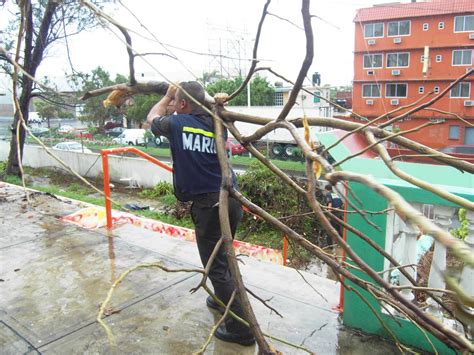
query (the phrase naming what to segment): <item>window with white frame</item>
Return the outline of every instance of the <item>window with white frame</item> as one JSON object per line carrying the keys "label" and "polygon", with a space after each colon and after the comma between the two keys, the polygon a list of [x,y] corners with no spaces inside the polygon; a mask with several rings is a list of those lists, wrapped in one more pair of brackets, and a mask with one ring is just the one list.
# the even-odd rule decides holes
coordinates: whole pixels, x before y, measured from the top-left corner
{"label": "window with white frame", "polygon": [[452,55],[452,65],[471,65],[472,63],[472,56],[473,50],[471,49],[464,49],[462,50],[453,50]]}
{"label": "window with white frame", "polygon": [[442,55],[436,55],[436,56],[435,59],[436,57],[436,62],[442,62]]}
{"label": "window with white frame", "polygon": [[383,55],[381,54],[365,54],[363,58],[363,67],[366,68],[382,68],[383,64]]}
{"label": "window with white frame", "polygon": [[381,97],[380,86],[380,84],[363,84],[362,87],[362,95],[364,98],[377,97]]}
{"label": "window with white frame", "polygon": [[439,22],[438,24],[438,28],[439,30],[443,30],[445,27],[445,23],[443,22]]}
{"label": "window with white frame", "polygon": [[470,83],[464,82],[460,82],[462,83],[459,83],[451,89],[450,96],[450,97],[455,98],[469,98],[470,96]]}
{"label": "window with white frame", "polygon": [[428,31],[429,27],[429,24],[428,23],[424,23],[423,26],[423,31]]}
{"label": "window with white frame", "polygon": [[283,106],[283,93],[281,92],[274,92],[274,105],[277,106]]}
{"label": "window with white frame", "polygon": [[465,32],[474,31],[474,15],[469,15],[465,16],[457,16],[455,17],[455,21],[454,32]]}
{"label": "window with white frame", "polygon": [[423,94],[424,92],[424,86],[420,86],[418,89],[419,94]]}
{"label": "window with white frame", "polygon": [[388,25],[388,36],[403,36],[410,35],[410,33],[411,21],[407,20],[403,20],[405,21],[399,21],[389,22]]}
{"label": "window with white frame", "polygon": [[365,24],[364,27],[364,38],[383,37],[384,29],[384,24],[382,23],[374,23],[370,24]]}
{"label": "window with white frame", "polygon": [[387,56],[387,66],[388,68],[395,67],[408,67],[409,65],[409,53],[388,53]]}
{"label": "window with white frame", "polygon": [[385,93],[385,97],[395,98],[400,97],[407,97],[407,84],[401,83],[388,83],[386,84]]}
{"label": "window with white frame", "polygon": [[434,93],[437,94],[440,92],[440,88],[438,87],[434,87]]}

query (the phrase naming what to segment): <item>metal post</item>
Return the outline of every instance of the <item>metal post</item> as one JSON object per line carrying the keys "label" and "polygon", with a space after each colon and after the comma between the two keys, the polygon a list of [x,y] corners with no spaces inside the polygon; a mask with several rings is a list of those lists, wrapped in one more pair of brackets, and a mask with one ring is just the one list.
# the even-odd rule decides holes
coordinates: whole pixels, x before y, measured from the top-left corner
{"label": "metal post", "polygon": [[112,229],[112,216],[110,196],[109,172],[108,163],[108,154],[105,150],[101,151],[102,162],[103,172],[103,181],[105,197],[106,220],[107,222],[107,229]]}

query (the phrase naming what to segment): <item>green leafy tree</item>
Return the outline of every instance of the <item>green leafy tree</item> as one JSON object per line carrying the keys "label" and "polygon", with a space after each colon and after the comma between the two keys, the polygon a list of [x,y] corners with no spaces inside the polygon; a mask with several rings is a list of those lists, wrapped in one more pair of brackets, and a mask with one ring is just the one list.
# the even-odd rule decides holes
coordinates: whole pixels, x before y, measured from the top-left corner
{"label": "green leafy tree", "polygon": [[[251,82],[250,87],[251,105],[256,106],[266,106],[273,105],[273,98],[274,90],[270,85],[266,79],[258,76],[256,76]],[[221,92],[229,94],[235,92],[242,83],[244,78],[238,77],[231,80],[223,79],[214,82],[206,86],[206,89],[211,96],[217,93]],[[247,105],[247,87],[245,87],[239,95],[231,101],[229,103],[230,106],[242,106]]]}
{"label": "green leafy tree", "polygon": [[[19,74],[18,79],[19,110],[15,111],[13,123],[15,127],[22,116],[28,123],[28,111],[33,91],[38,90],[30,76],[35,77],[38,69],[41,64],[48,49],[59,43],[64,44],[64,39],[71,34],[77,34],[98,24],[94,15],[88,10],[82,7],[79,1],[68,1],[46,0],[36,1],[26,0],[15,3],[17,7],[17,12],[21,14],[8,23],[0,25],[0,31],[2,35],[3,47],[7,50],[0,53],[0,65],[5,73],[12,75],[14,74],[12,62],[16,48],[21,48],[18,64],[30,75]],[[18,137],[16,131],[12,132],[12,136],[6,174],[21,176],[19,156],[23,156],[23,149],[25,138],[25,131],[21,128]],[[21,22],[23,26],[23,43],[17,43],[18,33]],[[0,5],[0,10],[5,11],[3,7],[11,6],[8,2],[2,1]],[[20,152],[16,147],[19,146]]]}
{"label": "green leafy tree", "polygon": [[[85,92],[121,83],[125,83],[129,80],[123,75],[117,74],[114,80],[110,79],[110,74],[106,70],[99,66],[90,73],[76,73],[68,77],[69,83],[80,97]],[[104,107],[103,102],[106,98],[107,94],[90,98],[83,103],[81,116],[78,118],[82,121],[90,122],[95,125],[103,126],[107,120],[121,117],[122,113],[112,106]]]}
{"label": "green leafy tree", "polygon": [[126,117],[129,122],[132,118],[136,122],[143,123],[146,119],[147,115],[150,110],[163,96],[154,94],[152,95],[138,95],[134,97],[134,104],[130,106],[126,109]]}

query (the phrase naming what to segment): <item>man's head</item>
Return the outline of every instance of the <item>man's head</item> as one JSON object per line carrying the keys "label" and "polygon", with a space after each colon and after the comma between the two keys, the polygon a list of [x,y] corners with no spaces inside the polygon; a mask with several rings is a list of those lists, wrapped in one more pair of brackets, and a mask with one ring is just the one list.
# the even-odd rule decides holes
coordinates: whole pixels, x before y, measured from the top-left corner
{"label": "man's head", "polygon": [[[181,82],[180,85],[181,89],[178,89],[175,94],[173,101],[170,103],[174,111],[179,114],[183,114],[196,112],[201,110],[201,106],[197,103],[204,104],[205,97],[205,93],[204,89],[198,82],[194,81],[189,81],[187,82]],[[192,100],[188,95],[195,99],[198,103]]]}
{"label": "man's head", "polygon": [[332,192],[332,186],[330,184],[326,184],[328,185],[325,185],[324,189],[327,191]]}

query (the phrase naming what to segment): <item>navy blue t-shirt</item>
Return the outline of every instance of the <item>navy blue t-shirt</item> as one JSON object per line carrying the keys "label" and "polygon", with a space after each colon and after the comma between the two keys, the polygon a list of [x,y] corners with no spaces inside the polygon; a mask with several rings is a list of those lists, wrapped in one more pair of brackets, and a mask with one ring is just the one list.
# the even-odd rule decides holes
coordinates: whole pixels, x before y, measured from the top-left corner
{"label": "navy blue t-shirt", "polygon": [[328,204],[331,203],[333,208],[338,208],[342,207],[343,203],[342,200],[337,193],[328,191],[327,193],[326,191],[326,201]]}
{"label": "navy blue t-shirt", "polygon": [[[221,183],[221,172],[217,154],[213,121],[211,116],[204,114],[179,114],[154,118],[151,128],[154,135],[163,135],[169,139],[173,163],[174,174],[173,179],[175,195],[180,201],[188,201],[199,195],[207,193],[219,192]],[[235,185],[235,175],[232,170],[233,184]]]}

